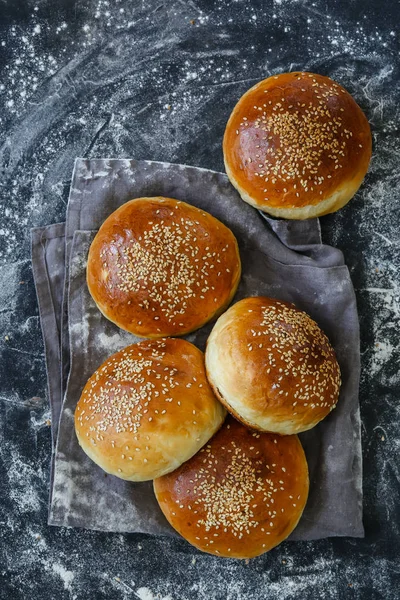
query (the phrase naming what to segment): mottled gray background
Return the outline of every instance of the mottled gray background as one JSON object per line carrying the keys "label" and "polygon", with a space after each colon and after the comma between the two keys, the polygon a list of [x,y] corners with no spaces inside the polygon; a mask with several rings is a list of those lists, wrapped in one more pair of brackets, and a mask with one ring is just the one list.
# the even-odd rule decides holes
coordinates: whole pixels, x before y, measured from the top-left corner
{"label": "mottled gray background", "polygon": [[[399,367],[400,317],[399,178],[399,4],[385,0],[295,1],[147,1],[1,0],[0,5],[0,353],[0,599],[136,599],[146,600],[239,599],[398,599],[400,582]],[[51,444],[43,351],[29,256],[29,228],[63,220],[74,157],[112,156],[171,161],[222,170],[221,140],[225,123],[236,100],[252,84],[271,73],[304,68],[332,76],[352,92],[370,120],[374,138],[374,155],[366,182],[354,200],[339,213],[322,219],[324,241],[343,249],[356,289],[361,322],[362,348],[361,414],[363,427],[365,540],[329,539],[316,542],[284,543],[276,550],[247,564],[199,554],[179,540],[51,528],[46,525],[50,452]]]}

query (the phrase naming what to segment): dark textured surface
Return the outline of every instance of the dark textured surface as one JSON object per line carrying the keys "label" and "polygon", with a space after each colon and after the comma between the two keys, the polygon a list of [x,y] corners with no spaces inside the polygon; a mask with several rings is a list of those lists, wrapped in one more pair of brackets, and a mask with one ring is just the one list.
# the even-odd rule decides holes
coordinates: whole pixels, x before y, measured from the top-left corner
{"label": "dark textured surface", "polygon": [[[361,1],[204,2],[110,2],[106,0],[14,2],[0,1],[0,167],[1,171],[0,246],[1,281],[0,290],[0,470],[0,599],[131,598],[172,600],[257,598],[286,599],[336,598],[397,599],[400,580],[399,387],[400,258],[399,253],[399,83],[398,4],[389,2]],[[296,69],[312,70],[334,77],[353,94],[370,119],[374,137],[374,157],[364,186],[345,210],[321,220],[325,241],[342,248],[351,271],[359,303],[362,340],[361,414],[363,423],[365,540],[329,539],[316,542],[283,544],[276,550],[248,563],[225,561],[197,553],[181,541],[138,535],[122,535],[50,528],[46,525],[50,450],[51,445],[43,352],[29,258],[29,227],[63,220],[74,157],[117,156],[181,162],[222,170],[221,140],[226,120],[236,100],[251,84],[273,72]]]}

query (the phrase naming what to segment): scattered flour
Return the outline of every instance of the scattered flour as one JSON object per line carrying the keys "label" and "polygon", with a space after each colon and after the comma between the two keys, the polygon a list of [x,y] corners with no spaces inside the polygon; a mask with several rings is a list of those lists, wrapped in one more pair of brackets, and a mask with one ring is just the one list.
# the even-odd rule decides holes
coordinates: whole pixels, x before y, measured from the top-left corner
{"label": "scattered flour", "polygon": [[53,563],[51,567],[53,572],[58,575],[61,579],[66,590],[70,590],[72,586],[72,583],[74,579],[74,574],[73,572],[68,570],[60,564],[58,563]]}
{"label": "scattered flour", "polygon": [[[20,281],[22,281],[22,269],[27,261],[21,261],[19,262],[13,262],[2,266],[1,273],[2,281],[0,287],[0,310],[2,314],[10,312],[11,313],[15,310],[17,302],[17,296],[16,291],[21,286]],[[0,228],[0,236],[2,230]]]}
{"label": "scattered flour", "polygon": [[135,595],[141,600],[175,600],[169,594],[166,596],[162,596],[159,594],[153,593],[149,588],[145,587],[140,587],[142,588],[138,588],[135,592]]}
{"label": "scattered flour", "polygon": [[26,463],[19,457],[14,457],[8,467],[8,483],[10,491],[10,497],[15,504],[17,509],[20,514],[35,512],[41,510],[41,501],[37,487],[37,471],[35,467]]}
{"label": "scattered flour", "polygon": [[393,354],[395,349],[389,340],[384,341],[380,341],[375,344],[376,349],[373,355],[373,359],[371,365],[371,375],[376,375],[385,364],[393,358]]}
{"label": "scattered flour", "polygon": [[134,343],[135,339],[132,335],[127,332],[118,331],[118,332],[108,335],[103,332],[99,333],[98,338],[98,343],[104,348],[108,348],[110,354],[116,352],[117,352],[127,345]]}

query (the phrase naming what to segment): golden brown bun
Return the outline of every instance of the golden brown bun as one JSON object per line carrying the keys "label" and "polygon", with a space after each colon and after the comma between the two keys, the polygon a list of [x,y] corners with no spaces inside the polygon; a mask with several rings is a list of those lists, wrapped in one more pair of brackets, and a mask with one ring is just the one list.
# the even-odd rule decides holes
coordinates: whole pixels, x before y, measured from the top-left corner
{"label": "golden brown bun", "polygon": [[352,198],[360,186],[367,171],[371,155],[372,140],[369,124],[363,112],[349,93],[330,78],[311,73],[293,72],[270,77],[260,82],[245,93],[235,107],[228,121],[223,142],[223,148],[226,171],[231,182],[246,202],[276,217],[291,219],[306,219],[337,211]]}
{"label": "golden brown bun", "polygon": [[262,431],[267,431],[285,435],[295,434],[312,428],[336,406],[340,387],[340,371],[334,352],[327,337],[310,317],[292,304],[265,297],[252,297],[239,301],[219,318],[208,339],[206,351],[206,369],[208,378],[217,396],[232,414],[249,427]]}
{"label": "golden brown bun", "polygon": [[106,472],[126,480],[137,481],[149,480],[174,470],[199,450],[220,427],[226,415],[225,410],[215,397],[206,379],[203,353],[190,343],[180,339],[167,338],[162,340],[145,341],[129,346],[108,358],[96,371],[87,382],[75,411],[75,428],[79,443],[88,456]]}
{"label": "golden brown bun", "polygon": [[200,452],[174,472],[154,481],[154,490],[161,509],[172,526],[188,541],[202,551],[226,557],[250,558],[266,552],[277,545],[289,535],[297,525],[306,503],[309,487],[307,462],[298,436],[277,436],[272,434],[252,432],[229,416],[221,429]]}
{"label": "golden brown bun", "polygon": [[154,197],[131,200],[112,213],[102,225],[90,247],[87,269],[87,282],[90,293],[103,315],[120,327],[141,337],[153,338],[183,335],[201,327],[211,319],[219,315],[230,303],[236,291],[240,279],[241,267],[237,242],[232,232],[212,215],[187,204],[170,198]]}

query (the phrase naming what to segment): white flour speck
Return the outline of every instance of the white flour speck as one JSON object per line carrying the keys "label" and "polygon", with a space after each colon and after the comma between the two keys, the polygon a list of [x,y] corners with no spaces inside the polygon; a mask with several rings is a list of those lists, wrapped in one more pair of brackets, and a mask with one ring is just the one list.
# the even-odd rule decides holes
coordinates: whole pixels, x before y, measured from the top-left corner
{"label": "white flour speck", "polygon": [[52,567],[51,567],[54,573],[58,575],[61,579],[66,590],[71,590],[73,579],[74,581],[74,574],[73,572],[68,570],[60,564],[58,563],[53,563]]}
{"label": "white flour speck", "polygon": [[140,587],[142,588],[138,588],[135,592],[135,595],[141,600],[173,600],[172,598],[169,594],[166,596],[162,596],[158,594],[153,593],[149,588],[145,587]]}

